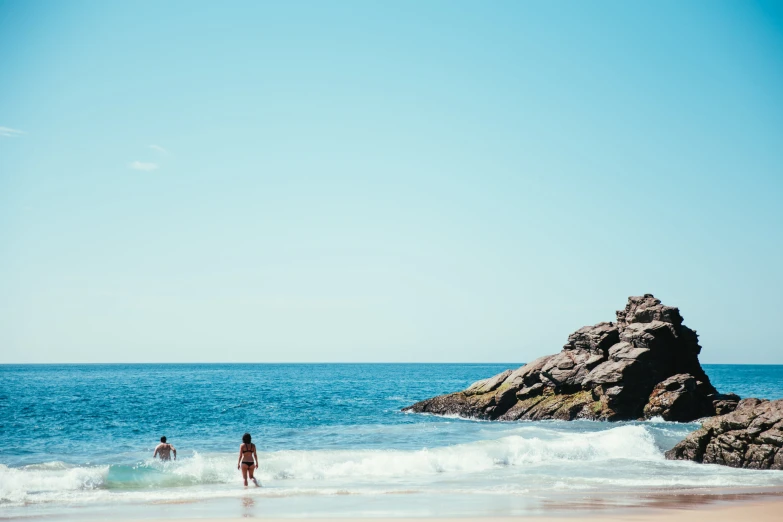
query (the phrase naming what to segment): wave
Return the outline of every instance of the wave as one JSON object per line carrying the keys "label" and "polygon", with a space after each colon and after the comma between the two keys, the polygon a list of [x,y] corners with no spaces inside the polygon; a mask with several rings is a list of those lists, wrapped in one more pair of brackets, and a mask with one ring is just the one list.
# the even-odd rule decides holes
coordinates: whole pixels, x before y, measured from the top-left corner
{"label": "wave", "polygon": [[278,479],[293,478],[315,480],[333,478],[397,478],[447,473],[460,474],[482,472],[500,467],[509,467],[559,461],[576,461],[580,462],[613,459],[661,459],[662,455],[650,434],[641,426],[624,426],[601,432],[576,434],[562,433],[548,439],[518,435],[511,435],[496,439],[415,451],[394,450],[330,451],[314,451],[310,452],[284,451],[268,455],[262,463],[262,476]]}
{"label": "wave", "polygon": [[[420,450],[296,450],[261,453],[258,476],[262,481],[350,479],[360,481],[383,479],[424,477],[429,475],[478,473],[497,468],[564,460],[580,461],[618,458],[637,459],[644,458],[657,459],[661,457],[652,437],[644,428],[637,426],[624,426],[601,432],[580,434],[548,433],[549,439],[519,435],[510,435],[498,439]],[[145,461],[134,465],[72,466],[62,462],[52,462],[15,468],[0,465],[0,502],[21,502],[46,492],[105,489],[110,490],[127,490],[235,483],[237,479],[236,461],[233,455],[220,454],[204,455],[195,453],[192,457],[170,462]]]}
{"label": "wave", "polygon": [[[292,450],[261,453],[257,477],[264,483],[276,485],[262,494],[343,494],[355,492],[394,493],[415,491],[482,492],[486,493],[527,492],[532,488],[573,489],[614,486],[697,486],[706,484],[705,478],[713,477],[709,485],[743,484],[748,480],[747,470],[722,470],[705,474],[703,466],[665,460],[650,426],[639,424],[621,426],[599,431],[562,431],[537,425],[514,427],[499,438],[418,450],[386,449],[342,450]],[[240,484],[235,454],[195,454],[191,457],[164,463],[149,460],[132,465],[74,466],[59,461],[13,468],[0,465],[0,505],[17,505],[52,502],[88,502],[92,500],[194,498],[227,494],[227,486]]]}
{"label": "wave", "polygon": [[104,483],[104,478],[110,466],[96,467],[73,467],[61,462],[50,462],[17,468],[10,468],[4,465],[0,465],[0,504],[8,503],[15,504],[29,502],[30,498],[40,492],[80,491],[100,488]]}

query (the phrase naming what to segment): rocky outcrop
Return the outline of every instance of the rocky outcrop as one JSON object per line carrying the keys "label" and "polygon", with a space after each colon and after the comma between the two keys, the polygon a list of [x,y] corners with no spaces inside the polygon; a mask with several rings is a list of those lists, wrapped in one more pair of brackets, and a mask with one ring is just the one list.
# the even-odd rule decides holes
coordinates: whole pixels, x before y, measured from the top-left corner
{"label": "rocky outcrop", "polygon": [[[681,419],[696,419],[723,413],[724,409],[733,411],[740,399],[737,395],[732,394],[724,395],[710,395],[710,390],[698,388],[705,385],[689,374],[679,374],[666,379],[655,386],[643,411],[645,418],[660,417],[668,421],[675,421]],[[705,396],[710,397],[711,401],[704,401]]]}
{"label": "rocky outcrop", "polygon": [[518,420],[564,419],[627,420],[662,416],[666,420],[688,422],[698,418],[733,411],[740,398],[734,395],[720,395],[711,384],[698,359],[701,349],[696,332],[683,324],[683,319],[676,307],[665,306],[651,294],[630,298],[624,309],[617,312],[617,320],[584,327],[571,334],[561,352],[537,359],[514,371],[509,370],[493,377],[475,383],[463,391],[428,399],[407,407],[404,411],[452,414],[483,419]]}
{"label": "rocky outcrop", "polygon": [[693,433],[666,453],[666,457],[671,460],[690,460],[703,463],[719,464],[741,468],[783,470],[783,400],[770,401],[758,399],[746,399],[741,401],[733,412],[708,419],[704,421],[701,428]]}

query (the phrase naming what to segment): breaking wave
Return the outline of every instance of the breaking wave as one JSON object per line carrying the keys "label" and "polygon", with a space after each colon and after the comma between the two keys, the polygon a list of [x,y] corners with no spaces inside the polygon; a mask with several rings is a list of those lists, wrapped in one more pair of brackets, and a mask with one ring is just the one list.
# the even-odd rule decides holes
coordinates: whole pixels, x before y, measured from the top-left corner
{"label": "breaking wave", "polygon": [[[636,423],[599,431],[575,432],[552,429],[538,425],[528,425],[508,430],[499,438],[417,450],[381,449],[344,450],[294,450],[260,453],[260,468],[256,475],[263,483],[274,486],[275,494],[387,493],[437,490],[480,492],[525,492],[549,479],[555,489],[578,489],[616,485],[661,486],[704,485],[707,477],[712,485],[747,484],[751,477],[740,470],[721,469],[708,475],[696,470],[705,468],[687,463],[666,461],[650,426]],[[232,494],[239,482],[235,454],[194,454],[190,457],[166,463],[150,460],[131,465],[76,466],[55,462],[12,468],[0,465],[0,505],[17,505],[52,502],[86,502],[111,499],[144,500],[178,497],[200,498]]]}

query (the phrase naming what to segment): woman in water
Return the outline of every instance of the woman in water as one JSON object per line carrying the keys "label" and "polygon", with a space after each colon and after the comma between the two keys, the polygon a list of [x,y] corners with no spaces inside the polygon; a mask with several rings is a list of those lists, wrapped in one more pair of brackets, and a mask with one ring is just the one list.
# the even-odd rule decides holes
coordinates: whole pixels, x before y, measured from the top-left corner
{"label": "woman in water", "polygon": [[253,481],[256,486],[259,486],[258,481],[253,477],[254,470],[258,465],[258,459],[255,444],[251,444],[251,436],[249,433],[245,433],[242,439],[244,443],[240,446],[240,450],[238,464],[238,469],[241,469],[244,481],[244,485],[248,487],[248,474],[251,481]]}

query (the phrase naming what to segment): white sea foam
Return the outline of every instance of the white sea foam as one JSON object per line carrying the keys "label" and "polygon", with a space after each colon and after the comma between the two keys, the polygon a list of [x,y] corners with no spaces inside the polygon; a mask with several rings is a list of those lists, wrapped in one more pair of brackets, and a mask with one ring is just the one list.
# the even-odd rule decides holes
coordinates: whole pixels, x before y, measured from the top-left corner
{"label": "white sea foam", "polygon": [[[749,485],[783,485],[783,477],[751,471],[666,461],[651,431],[659,429],[642,423],[623,425],[597,431],[562,430],[540,424],[510,426],[495,438],[447,446],[417,449],[296,450],[259,453],[261,465],[257,475],[263,483],[274,487],[253,494],[272,496],[412,493],[525,495],[531,491],[650,487],[689,487]],[[125,501],[157,501],[241,495],[235,454],[195,454],[169,463],[146,461],[135,465],[73,466],[60,462],[51,462],[16,468],[0,467],[0,506],[57,502],[76,504]]]}
{"label": "white sea foam", "polygon": [[109,467],[70,467],[60,462],[52,462],[19,468],[10,468],[0,464],[0,503],[19,503],[33,501],[35,496],[45,493],[92,490],[101,487],[104,483]]}

